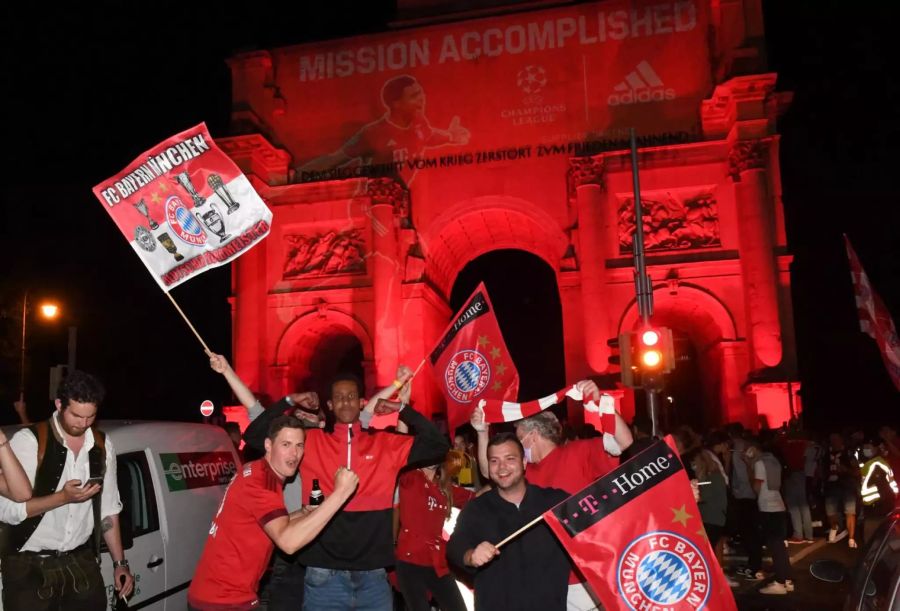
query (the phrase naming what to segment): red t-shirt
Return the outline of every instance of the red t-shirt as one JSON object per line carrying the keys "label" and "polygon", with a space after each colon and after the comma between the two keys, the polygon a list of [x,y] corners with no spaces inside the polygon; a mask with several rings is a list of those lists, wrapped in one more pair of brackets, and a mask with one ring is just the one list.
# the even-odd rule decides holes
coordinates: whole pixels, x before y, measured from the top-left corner
{"label": "red t-shirt", "polygon": [[[583,440],[573,440],[553,450],[538,463],[529,463],[526,468],[526,478],[529,483],[539,486],[561,489],[570,494],[574,494],[608,473],[619,465],[619,460],[606,452],[601,437]],[[570,576],[569,584],[580,583],[585,581],[573,572]]]}
{"label": "red t-shirt", "polygon": [[[437,483],[430,481],[420,470],[416,469],[401,475],[398,482],[399,494],[400,527],[396,550],[396,558],[401,561],[417,565],[434,567],[438,577],[449,573],[446,558],[445,541],[442,535],[443,527],[447,514],[447,500]],[[455,507],[460,507],[473,497],[473,493],[453,485],[451,502]]]}
{"label": "red t-shirt", "polygon": [[228,488],[210,529],[210,533],[188,592],[188,599],[191,605],[201,610],[214,610],[224,605],[234,608],[253,608],[258,605],[257,588],[275,545],[262,528],[270,521],[287,514],[283,498],[283,483],[263,458],[246,464],[234,478]]}
{"label": "red t-shirt", "polygon": [[365,126],[350,139],[343,147],[344,154],[351,158],[362,157],[365,162],[379,164],[401,162],[420,157],[432,138],[434,132],[424,115],[419,114],[408,127],[402,127],[390,121],[387,115]]}
{"label": "red t-shirt", "polygon": [[572,440],[552,451],[538,463],[526,465],[526,478],[529,483],[543,487],[559,488],[570,494],[574,494],[617,467],[619,463],[618,459],[608,454],[604,448],[601,437],[583,440]]}

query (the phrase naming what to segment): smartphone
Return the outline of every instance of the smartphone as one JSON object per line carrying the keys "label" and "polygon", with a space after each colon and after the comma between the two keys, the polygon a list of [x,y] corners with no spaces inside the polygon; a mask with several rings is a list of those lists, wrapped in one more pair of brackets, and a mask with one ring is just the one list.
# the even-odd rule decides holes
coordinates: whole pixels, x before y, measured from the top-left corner
{"label": "smartphone", "polygon": [[93,484],[102,485],[103,483],[103,477],[92,477],[83,483],[81,487],[83,488]]}

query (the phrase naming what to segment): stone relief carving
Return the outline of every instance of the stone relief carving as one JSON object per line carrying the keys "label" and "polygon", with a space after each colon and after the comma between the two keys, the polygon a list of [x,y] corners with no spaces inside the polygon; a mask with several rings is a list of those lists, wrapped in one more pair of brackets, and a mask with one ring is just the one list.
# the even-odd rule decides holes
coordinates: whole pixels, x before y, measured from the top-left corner
{"label": "stone relief carving", "polygon": [[365,272],[365,262],[363,256],[365,247],[360,228],[343,232],[332,231],[316,235],[288,235],[284,237],[285,262],[283,268],[283,279],[290,279],[333,274]]}
{"label": "stone relief carving", "polygon": [[[711,193],[703,193],[681,201],[670,195],[663,200],[642,199],[645,251],[680,250],[721,246],[718,205]],[[620,254],[630,254],[632,250],[632,236],[635,226],[634,204],[632,198],[627,198],[620,205],[618,211],[618,237]]]}

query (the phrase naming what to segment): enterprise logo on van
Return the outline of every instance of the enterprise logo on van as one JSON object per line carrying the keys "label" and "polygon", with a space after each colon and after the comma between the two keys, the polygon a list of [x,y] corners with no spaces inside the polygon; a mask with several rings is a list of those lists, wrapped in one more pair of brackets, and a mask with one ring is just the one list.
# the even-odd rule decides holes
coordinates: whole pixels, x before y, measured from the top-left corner
{"label": "enterprise logo on van", "polygon": [[191,452],[189,453],[161,453],[160,458],[168,487],[170,491],[176,491],[228,484],[238,469],[230,452]]}

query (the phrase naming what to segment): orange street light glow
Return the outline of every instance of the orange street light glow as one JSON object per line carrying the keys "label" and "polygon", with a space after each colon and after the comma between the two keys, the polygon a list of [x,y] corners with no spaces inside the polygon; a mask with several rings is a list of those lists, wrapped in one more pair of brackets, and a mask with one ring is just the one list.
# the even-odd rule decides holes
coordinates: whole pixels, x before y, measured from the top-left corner
{"label": "orange street light glow", "polygon": [[40,310],[43,317],[49,319],[55,319],[59,313],[59,308],[57,304],[51,303],[45,303],[40,305]]}

